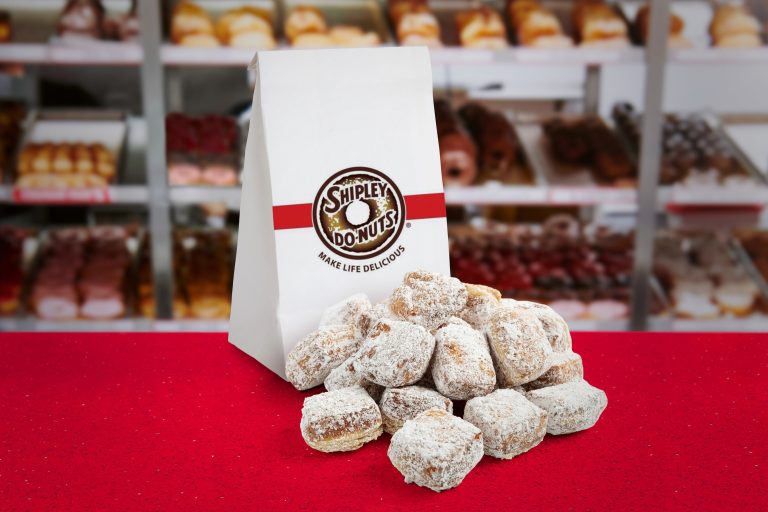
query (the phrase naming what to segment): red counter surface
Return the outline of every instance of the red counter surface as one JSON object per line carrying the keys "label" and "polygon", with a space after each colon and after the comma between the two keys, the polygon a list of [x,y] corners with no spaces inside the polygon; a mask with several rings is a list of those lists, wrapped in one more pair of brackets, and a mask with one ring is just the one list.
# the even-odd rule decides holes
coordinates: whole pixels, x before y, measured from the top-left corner
{"label": "red counter surface", "polygon": [[0,510],[74,510],[434,510],[768,510],[768,335],[587,333],[574,334],[574,349],[583,355],[587,380],[608,392],[609,406],[592,430],[565,436],[549,436],[535,449],[508,462],[485,457],[458,488],[440,493],[405,483],[387,459],[388,434],[353,453],[323,454],[306,447],[299,433],[300,409],[306,393],[299,392],[231,345],[222,334],[0,334]]}

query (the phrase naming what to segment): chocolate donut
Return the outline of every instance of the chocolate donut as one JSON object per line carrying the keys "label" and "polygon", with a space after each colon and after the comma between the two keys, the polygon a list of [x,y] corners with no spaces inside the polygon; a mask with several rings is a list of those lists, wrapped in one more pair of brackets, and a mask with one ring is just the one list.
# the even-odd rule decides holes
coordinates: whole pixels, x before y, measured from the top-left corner
{"label": "chocolate donut", "polygon": [[438,99],[435,103],[435,112],[443,179],[444,185],[470,185],[475,181],[477,174],[477,150],[471,139],[459,124],[458,120],[453,113],[448,102]]}
{"label": "chocolate donut", "polygon": [[459,115],[477,144],[479,152],[479,165],[481,176],[492,179],[502,179],[508,176],[515,164],[519,159],[519,144],[512,125],[502,114],[489,111],[477,103],[470,103],[459,109]]}

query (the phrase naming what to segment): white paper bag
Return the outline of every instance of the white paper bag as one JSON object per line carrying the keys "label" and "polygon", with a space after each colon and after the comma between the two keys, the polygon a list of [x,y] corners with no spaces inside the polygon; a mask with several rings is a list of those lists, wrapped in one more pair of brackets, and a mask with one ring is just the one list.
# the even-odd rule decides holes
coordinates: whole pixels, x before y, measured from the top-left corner
{"label": "white paper bag", "polygon": [[357,292],[365,292],[374,303],[388,297],[407,271],[419,269],[449,274],[447,229],[433,103],[430,61],[427,48],[382,48],[374,49],[310,50],[259,52],[253,62],[257,77],[245,156],[239,230],[233,290],[229,341],[284,378],[286,355],[300,339],[316,328],[323,309]]}

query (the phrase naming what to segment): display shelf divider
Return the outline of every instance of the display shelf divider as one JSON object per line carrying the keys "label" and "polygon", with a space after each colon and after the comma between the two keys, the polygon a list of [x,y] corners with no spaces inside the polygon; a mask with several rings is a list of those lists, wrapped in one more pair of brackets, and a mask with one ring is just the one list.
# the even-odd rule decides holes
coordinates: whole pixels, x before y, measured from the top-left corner
{"label": "display shelf divider", "polygon": [[647,329],[651,300],[651,290],[650,281],[652,274],[654,239],[655,240],[657,197],[661,158],[661,128],[663,120],[663,104],[667,50],[667,37],[670,21],[670,0],[663,0],[655,3],[651,12],[650,27],[646,57],[645,98],[644,105],[645,112],[642,121],[639,172],[638,206],[631,294],[631,318],[630,327],[634,330],[643,330]]}
{"label": "display shelf divider", "polygon": [[172,262],[172,235],[166,166],[165,128],[164,71],[160,49],[162,35],[160,5],[154,0],[139,0],[139,19],[142,28],[140,38],[144,56],[141,65],[142,106],[147,125],[148,137],[146,151],[146,162],[149,203],[149,227],[151,238],[151,253],[156,310],[156,318],[161,319],[172,318],[173,279]]}

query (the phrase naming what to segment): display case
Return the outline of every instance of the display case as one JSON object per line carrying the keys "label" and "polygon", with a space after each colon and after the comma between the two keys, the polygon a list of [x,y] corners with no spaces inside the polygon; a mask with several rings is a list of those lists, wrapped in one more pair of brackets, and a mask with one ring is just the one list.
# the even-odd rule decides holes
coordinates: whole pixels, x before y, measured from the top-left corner
{"label": "display case", "polygon": [[[624,237],[621,291],[584,279],[574,292],[509,288],[511,295],[580,302],[586,312],[569,319],[576,329],[767,330],[763,262],[768,199],[768,40],[768,7],[760,0],[729,3],[689,0],[656,3],[649,13],[639,1],[607,2],[612,33],[593,33],[588,10],[576,12],[576,2],[540,0],[537,10],[553,30],[544,33],[506,2],[427,1],[417,3],[436,20],[438,44],[430,45],[435,95],[456,116],[456,131],[465,133],[476,176],[452,180],[450,161],[443,160],[452,239],[472,245],[492,230],[495,244],[507,247],[523,228],[541,231],[550,217],[565,213],[583,230],[584,242],[603,267],[593,236],[599,226]],[[177,315],[179,298],[192,307],[177,234],[192,229],[235,231],[240,202],[239,174],[252,80],[247,67],[256,50],[290,51],[297,41],[287,21],[297,7],[322,14],[323,38],[304,38],[307,46],[393,46],[407,39],[395,1],[371,0],[148,1],[108,0],[73,3],[97,13],[98,24],[75,30],[71,22],[79,12],[66,0],[0,0],[0,24],[10,29],[0,48],[0,96],[6,101],[0,121],[4,136],[0,190],[0,222],[22,230],[35,240],[58,225],[131,223],[141,226],[130,274],[130,306],[121,318],[60,322],[36,319],[27,307],[4,308],[0,328],[11,330],[209,330],[226,330],[225,315]],[[68,156],[98,143],[107,147],[115,165],[115,176],[91,187],[27,187],[18,182],[30,148]],[[490,33],[503,35],[491,42],[477,41],[462,33],[466,17],[478,16],[485,11]],[[693,305],[680,269],[709,278],[708,299]],[[697,247],[716,238],[737,270],[722,271],[723,260],[707,259]],[[3,297],[12,296],[20,274],[27,290],[35,273],[24,265],[3,282]],[[502,173],[491,163],[494,150],[510,155]],[[65,124],[55,137],[44,132],[52,117]],[[195,31],[186,31],[182,14],[196,18]],[[491,267],[487,281],[500,280],[502,271]],[[8,235],[8,246],[17,248],[18,233]],[[731,302],[749,302],[748,314]],[[14,269],[21,259],[3,256]],[[112,123],[107,130],[91,124],[98,121]],[[731,34],[728,19],[743,29]],[[46,144],[73,144],[60,149]]]}

